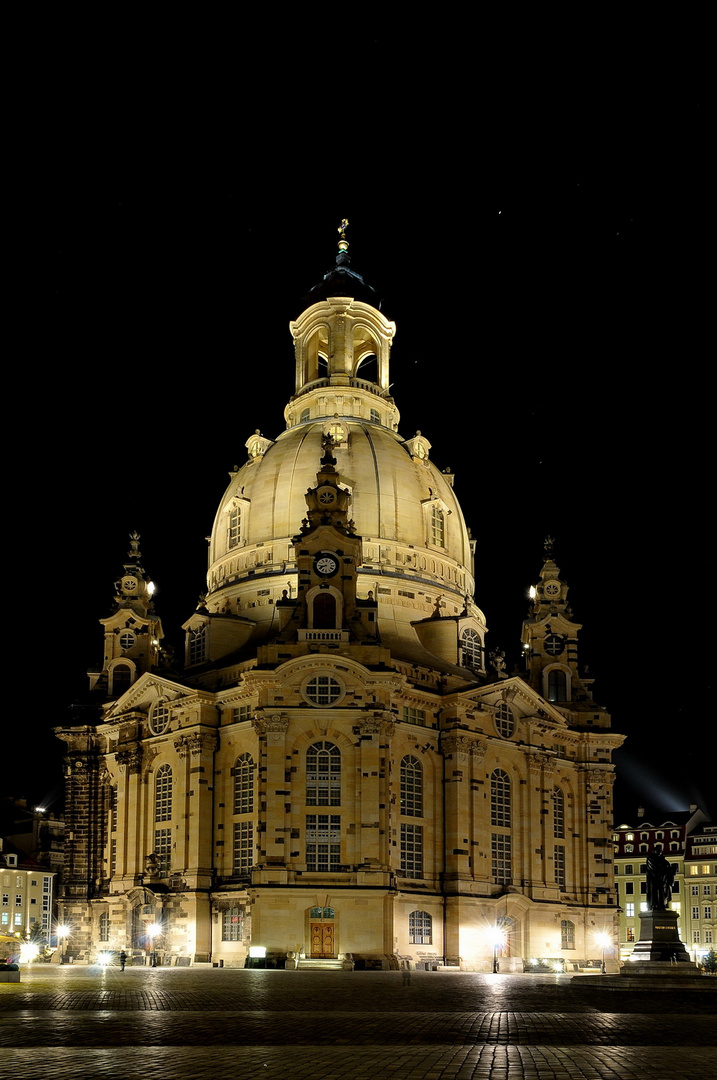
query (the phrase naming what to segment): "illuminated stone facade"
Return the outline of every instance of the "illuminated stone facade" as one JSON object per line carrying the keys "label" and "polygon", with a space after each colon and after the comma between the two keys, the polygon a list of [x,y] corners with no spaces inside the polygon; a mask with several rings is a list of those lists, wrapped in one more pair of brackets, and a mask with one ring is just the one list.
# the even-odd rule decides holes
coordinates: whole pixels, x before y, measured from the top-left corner
{"label": "illuminated stone facade", "polygon": [[296,390],[285,411],[286,429],[273,441],[256,432],[246,440],[248,461],[233,473],[211,531],[206,594],[187,623],[184,673],[171,675],[161,668],[160,631],[136,536],[116,588],[115,611],[105,621],[105,664],[90,677],[102,714],[97,723],[57,731],[67,745],[68,839],[62,919],[74,926],[69,948],[80,961],[102,949],[157,950],[164,962],[244,965],[250,946],[281,966],[320,960],[372,968],[447,962],[472,970],[521,970],[535,958],[577,964],[600,956],[594,934],[615,931],[611,846],[613,751],[621,742],[579,674],[577,636],[563,581],[549,545],[523,630],[525,676],[508,676],[500,657],[485,655],[486,618],[474,602],[473,545],[448,472],[438,469],[424,434],[402,439],[389,381],[390,348],[396,327],[379,311],[369,287],[351,270],[343,240],[335,267],[309,296],[307,308],[291,326],[296,356]]}

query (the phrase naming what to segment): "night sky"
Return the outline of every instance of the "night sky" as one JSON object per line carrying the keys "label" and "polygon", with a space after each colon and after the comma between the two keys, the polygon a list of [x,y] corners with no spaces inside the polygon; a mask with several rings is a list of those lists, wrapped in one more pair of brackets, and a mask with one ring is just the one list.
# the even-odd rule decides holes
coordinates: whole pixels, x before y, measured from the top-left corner
{"label": "night sky", "polygon": [[137,529],[168,640],[176,642],[204,584],[206,541],[230,469],[245,460],[244,442],[255,429],[276,438],[295,377],[289,322],[303,310],[303,296],[334,263],[339,220],[348,216],[351,263],[383,297],[383,312],[398,324],[390,372],[404,438],[423,431],[438,467],[454,469],[456,491],[477,544],[476,599],[490,626],[488,644],[517,660],[528,586],[538,580],[544,538],[550,534],[581,632],[581,656],[595,680],[594,694],[629,740],[618,754],[617,816],[624,820],[644,803],[675,811],[695,800],[714,814],[712,652],[708,625],[708,518],[713,500],[713,448],[706,252],[711,251],[707,158],[713,120],[698,76],[650,83],[621,67],[605,82],[528,87],[498,108],[463,74],[446,81],[420,80],[406,55],[390,84],[366,77],[327,106],[316,80],[287,79],[284,98],[267,102],[241,73],[227,80],[222,100],[187,85],[171,94],[154,80],[146,94],[61,95],[46,102],[18,197],[18,364],[25,387],[17,401],[28,435],[7,458],[27,567],[12,573],[21,627],[19,666],[32,686],[16,681],[4,787],[43,805],[59,795],[62,745],[48,733],[87,686],[85,671],[101,657],[100,617],[107,616],[130,530]]}

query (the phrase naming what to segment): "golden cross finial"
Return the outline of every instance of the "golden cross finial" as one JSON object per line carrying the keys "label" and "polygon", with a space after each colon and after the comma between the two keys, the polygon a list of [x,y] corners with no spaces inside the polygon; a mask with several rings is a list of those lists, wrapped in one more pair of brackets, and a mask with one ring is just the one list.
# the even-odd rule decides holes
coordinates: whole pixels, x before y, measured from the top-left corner
{"label": "golden cross finial", "polygon": [[338,232],[341,240],[346,241],[345,232],[346,228],[350,225],[348,219],[344,218],[338,228]]}

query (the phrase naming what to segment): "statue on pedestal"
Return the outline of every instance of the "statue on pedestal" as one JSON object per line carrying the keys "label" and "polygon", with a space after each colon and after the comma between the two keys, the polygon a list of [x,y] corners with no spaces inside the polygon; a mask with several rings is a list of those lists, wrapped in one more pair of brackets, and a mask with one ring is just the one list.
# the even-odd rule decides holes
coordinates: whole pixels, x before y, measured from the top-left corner
{"label": "statue on pedestal", "polygon": [[666,911],[671,900],[675,871],[661,852],[647,854],[646,863],[646,899],[648,911]]}

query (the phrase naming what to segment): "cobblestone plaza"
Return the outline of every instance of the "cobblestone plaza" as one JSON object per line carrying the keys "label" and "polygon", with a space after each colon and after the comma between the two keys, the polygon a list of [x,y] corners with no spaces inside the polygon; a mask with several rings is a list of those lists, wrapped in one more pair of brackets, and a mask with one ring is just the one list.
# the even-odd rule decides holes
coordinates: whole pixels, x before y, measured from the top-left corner
{"label": "cobblestone plaza", "polygon": [[568,976],[487,975],[431,972],[412,973],[408,984],[400,972],[323,972],[148,968],[44,967],[24,968],[20,984],[0,984],[0,1062],[3,1074],[16,1080],[99,1077],[210,1080],[264,1077],[268,1080],[385,1080],[512,1080],[519,1077],[642,1080],[714,1080],[717,1076],[717,993],[705,991],[609,991]]}

